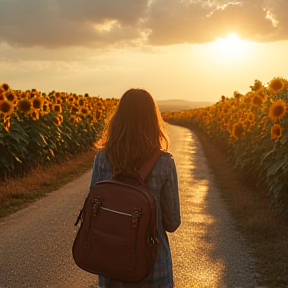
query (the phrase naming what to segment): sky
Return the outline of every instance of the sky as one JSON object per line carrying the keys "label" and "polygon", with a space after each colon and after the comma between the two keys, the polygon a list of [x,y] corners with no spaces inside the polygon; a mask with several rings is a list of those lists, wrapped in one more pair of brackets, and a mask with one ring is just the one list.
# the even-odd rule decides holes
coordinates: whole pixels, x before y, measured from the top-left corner
{"label": "sky", "polygon": [[148,90],[156,100],[181,99],[185,100],[217,102],[222,96],[233,97],[233,92],[248,93],[256,78],[266,84],[275,77],[288,77],[288,0],[256,0],[236,1],[214,0],[45,0],[0,0],[0,83],[8,83],[12,89],[26,90],[34,88],[42,92],[58,91],[81,94],[87,93],[91,96],[99,96],[104,98],[121,97],[125,91],[133,87],[138,87]]}

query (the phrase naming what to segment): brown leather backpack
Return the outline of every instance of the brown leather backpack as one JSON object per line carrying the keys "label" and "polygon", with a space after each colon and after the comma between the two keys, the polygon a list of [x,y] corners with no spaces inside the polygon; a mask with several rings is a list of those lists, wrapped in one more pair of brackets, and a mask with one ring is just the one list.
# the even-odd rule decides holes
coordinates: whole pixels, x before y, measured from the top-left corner
{"label": "brown leather backpack", "polygon": [[[91,273],[129,282],[138,282],[145,278],[153,267],[157,251],[156,207],[155,199],[143,185],[129,184],[112,178],[108,180],[98,182],[90,190],[86,199],[82,210],[75,224],[75,227],[81,218],[81,225],[74,241],[72,250],[74,261],[80,268]],[[138,171],[142,184],[162,152],[158,150],[154,154]]]}

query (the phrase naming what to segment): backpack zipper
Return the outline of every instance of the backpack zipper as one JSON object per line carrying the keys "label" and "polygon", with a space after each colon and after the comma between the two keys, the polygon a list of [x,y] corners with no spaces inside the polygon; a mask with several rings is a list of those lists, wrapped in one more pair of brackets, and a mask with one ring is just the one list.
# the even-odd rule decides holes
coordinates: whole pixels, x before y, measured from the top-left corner
{"label": "backpack zipper", "polygon": [[133,209],[132,213],[128,213],[107,208],[102,206],[102,202],[100,199],[100,197],[96,197],[96,198],[91,199],[93,215],[96,216],[97,216],[98,209],[101,209],[110,212],[126,216],[132,217],[132,227],[137,227],[139,218],[142,216],[141,210],[136,208],[134,209]]}
{"label": "backpack zipper", "polygon": [[103,210],[115,213],[122,215],[128,216],[132,217],[133,215],[131,213],[127,213],[118,211],[112,209],[106,208],[102,206],[98,207]]}

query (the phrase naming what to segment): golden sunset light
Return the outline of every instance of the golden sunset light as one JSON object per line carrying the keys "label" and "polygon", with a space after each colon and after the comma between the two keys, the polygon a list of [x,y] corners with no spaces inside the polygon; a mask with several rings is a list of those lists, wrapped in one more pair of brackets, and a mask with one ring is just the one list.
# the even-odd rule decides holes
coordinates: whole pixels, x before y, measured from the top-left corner
{"label": "golden sunset light", "polygon": [[0,284],[0,288],[37,287],[76,288],[149,288],[221,288],[288,288],[288,16],[288,0],[0,0]]}
{"label": "golden sunset light", "polygon": [[256,79],[261,79],[264,83],[276,76],[287,77],[288,58],[284,56],[288,48],[288,19],[283,11],[288,11],[288,2],[284,0],[264,3],[248,1],[244,2],[220,0],[205,1],[145,0],[141,1],[127,0],[120,2],[115,0],[103,1],[76,1],[63,1],[52,3],[42,0],[25,3],[18,0],[0,0],[0,17],[1,21],[0,40],[0,82],[6,82],[16,89],[29,89],[34,88],[47,92],[52,90],[99,95],[104,98],[119,97],[124,90],[136,86],[150,90],[156,99],[181,99],[195,101],[199,99],[215,102],[224,94],[231,98],[235,90],[246,92]]}
{"label": "golden sunset light", "polygon": [[248,48],[250,42],[240,39],[237,34],[231,34],[224,38],[218,38],[213,44],[215,51],[215,57],[219,56],[223,58],[224,59],[226,58],[227,60],[235,58],[235,57],[244,58]]}

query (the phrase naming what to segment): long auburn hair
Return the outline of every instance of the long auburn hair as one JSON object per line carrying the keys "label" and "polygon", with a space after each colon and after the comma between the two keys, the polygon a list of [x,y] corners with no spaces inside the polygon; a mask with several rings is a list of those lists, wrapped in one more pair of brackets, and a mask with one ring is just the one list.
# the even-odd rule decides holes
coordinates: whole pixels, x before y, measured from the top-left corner
{"label": "long auburn hair", "polygon": [[121,173],[133,175],[140,167],[141,163],[148,159],[156,149],[168,150],[169,140],[164,128],[164,123],[158,107],[150,93],[145,90],[136,88],[132,88],[123,94],[114,113],[108,122],[106,128],[106,141],[104,145],[104,149],[112,167],[112,173],[115,175]]}

